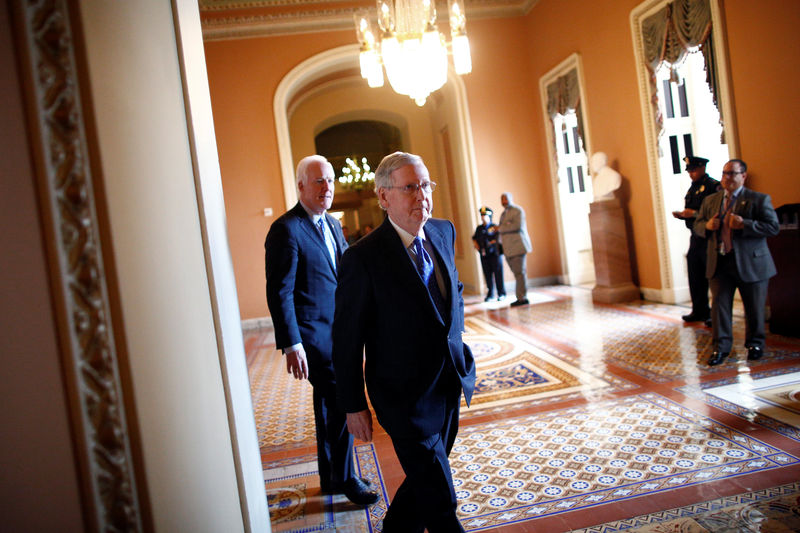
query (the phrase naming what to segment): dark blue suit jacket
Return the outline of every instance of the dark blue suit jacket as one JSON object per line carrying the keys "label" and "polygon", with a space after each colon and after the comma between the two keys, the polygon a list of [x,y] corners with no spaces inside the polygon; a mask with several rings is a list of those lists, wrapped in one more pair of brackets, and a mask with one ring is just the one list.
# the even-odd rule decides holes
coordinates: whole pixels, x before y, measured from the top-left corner
{"label": "dark blue suit jacket", "polygon": [[[309,381],[315,386],[325,383],[333,383],[334,376],[331,360],[331,331],[334,314],[334,299],[337,282],[336,267],[331,261],[330,255],[321,235],[302,206],[298,203],[272,224],[265,241],[266,291],[268,305],[274,326],[277,348],[285,348],[302,342],[309,365]],[[341,258],[343,252],[347,247],[338,221],[326,213],[325,218],[337,244],[337,260]]]}
{"label": "dark blue suit jacket", "polygon": [[[455,229],[448,220],[429,219],[424,228],[426,237],[432,246],[447,290],[444,296],[449,304],[449,314],[440,317],[398,234],[387,218],[382,225],[350,247],[341,260],[337,290],[333,356],[340,404],[346,412],[358,412],[367,408],[364,381],[378,420],[391,437],[422,437],[441,431],[446,415],[446,399],[458,401],[462,388],[468,403],[471,398],[475,381],[475,366],[471,350],[462,340],[464,321],[462,290],[454,262]],[[457,381],[445,365],[446,360],[457,373]]]}

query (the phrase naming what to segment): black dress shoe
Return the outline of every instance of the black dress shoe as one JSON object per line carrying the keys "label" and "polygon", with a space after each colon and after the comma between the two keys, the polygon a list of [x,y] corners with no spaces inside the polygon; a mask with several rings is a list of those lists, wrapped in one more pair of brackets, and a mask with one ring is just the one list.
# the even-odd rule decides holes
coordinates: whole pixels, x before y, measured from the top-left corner
{"label": "black dress shoe", "polygon": [[724,361],[724,359],[728,357],[729,352],[723,352],[714,350],[712,353],[707,363],[710,366],[714,366],[718,365]]}
{"label": "black dress shoe", "polygon": [[378,493],[369,489],[369,485],[363,482],[361,478],[350,478],[352,479],[345,481],[342,487],[345,495],[350,501],[357,505],[366,506],[376,503],[379,499]]}
{"label": "black dress shoe", "polygon": [[763,348],[756,346],[752,346],[747,348],[748,354],[747,359],[753,361],[757,360],[763,357],[764,353]]}
{"label": "black dress shoe", "polygon": [[485,302],[489,302],[494,300],[495,298],[493,296],[489,295],[487,295],[484,299]]}
{"label": "black dress shoe", "polygon": [[698,315],[699,314],[689,313],[691,314],[684,315],[682,316],[682,320],[686,322],[702,322],[706,320],[707,318],[706,316]]}
{"label": "black dress shoe", "polygon": [[707,327],[712,327],[713,323],[711,318],[707,318],[706,320],[705,318],[704,325]]}
{"label": "black dress shoe", "polygon": [[511,307],[515,307],[529,304],[529,300],[527,298],[523,298],[525,299],[513,301],[510,305]]}

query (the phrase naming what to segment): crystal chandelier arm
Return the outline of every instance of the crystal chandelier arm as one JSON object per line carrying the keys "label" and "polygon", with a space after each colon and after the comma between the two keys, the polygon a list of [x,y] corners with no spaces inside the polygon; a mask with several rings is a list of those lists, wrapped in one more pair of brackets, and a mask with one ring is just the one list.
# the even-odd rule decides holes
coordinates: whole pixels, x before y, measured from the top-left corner
{"label": "crystal chandelier arm", "polygon": [[393,0],[377,0],[378,23],[380,28],[384,34],[393,32],[395,28],[395,9]]}

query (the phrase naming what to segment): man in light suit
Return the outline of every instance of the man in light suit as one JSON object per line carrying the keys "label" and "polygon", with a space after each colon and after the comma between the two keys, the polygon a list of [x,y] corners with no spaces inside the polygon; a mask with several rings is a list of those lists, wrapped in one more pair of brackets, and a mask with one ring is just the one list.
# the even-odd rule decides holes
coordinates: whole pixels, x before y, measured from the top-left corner
{"label": "man in light suit", "polygon": [[499,223],[499,232],[501,236],[501,244],[509,267],[513,273],[516,281],[516,301],[511,303],[512,307],[528,304],[525,255],[531,251],[531,242],[527,231],[524,210],[513,203],[513,198],[510,192],[506,192],[501,195],[501,202],[504,207]]}
{"label": "man in light suit", "polygon": [[378,497],[363,480],[355,476],[353,461],[353,437],[347,432],[345,412],[339,407],[336,397],[336,386],[331,356],[332,344],[332,328],[337,280],[337,264],[347,246],[339,222],[326,212],[333,200],[335,178],[332,166],[323,156],[313,155],[300,160],[296,173],[299,202],[271,225],[265,243],[266,287],[267,300],[274,326],[276,345],[285,354],[288,372],[298,379],[308,379],[312,386],[320,480],[322,492],[342,492],[355,504],[366,505],[376,502]]}
{"label": "man in light suit", "polygon": [[738,287],[744,305],[746,324],[746,345],[749,360],[759,360],[764,354],[765,334],[764,317],[768,280],[777,273],[765,238],[776,235],[779,230],[779,223],[769,195],[746,189],[743,185],[747,177],[747,166],[743,160],[731,159],[723,168],[721,180],[722,190],[705,198],[695,221],[694,229],[697,234],[707,239],[707,262],[706,275],[709,279],[712,296],[712,305],[711,309],[714,350],[708,361],[709,366],[719,365],[729,355],[732,347],[732,308],[734,293]]}
{"label": "man in light suit", "polygon": [[448,457],[457,433],[461,392],[469,404],[475,384],[475,365],[470,348],[461,340],[464,326],[462,287],[454,261],[455,229],[450,221],[431,218],[433,182],[420,156],[397,151],[384,158],[376,170],[375,187],[379,202],[388,215],[382,224],[347,250],[342,259],[336,297],[333,357],[340,403],[347,413],[347,424],[351,433],[360,440],[371,441],[373,432],[372,419],[364,389],[365,382],[378,421],[389,435],[406,477],[396,492],[383,523],[383,533],[421,533],[426,527],[430,533],[464,531],[456,515],[456,503]]}

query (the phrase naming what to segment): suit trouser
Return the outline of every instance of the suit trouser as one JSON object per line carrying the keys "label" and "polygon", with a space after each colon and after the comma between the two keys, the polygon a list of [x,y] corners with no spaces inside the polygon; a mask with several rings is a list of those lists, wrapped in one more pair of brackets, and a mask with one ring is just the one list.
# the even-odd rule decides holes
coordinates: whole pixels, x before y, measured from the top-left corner
{"label": "suit trouser", "polygon": [[346,421],[346,413],[339,409],[335,391],[335,386],[331,384],[318,384],[313,386],[313,401],[317,446],[318,469],[322,486],[328,486],[332,483],[338,484],[354,477],[353,454],[353,437],[348,431]]}
{"label": "suit trouser", "polygon": [[504,296],[506,293],[504,285],[502,266],[502,262],[499,255],[495,254],[488,254],[481,257],[482,268],[487,286],[487,297],[495,295],[495,283],[497,288],[497,296]]}
{"label": "suit trouser", "polygon": [[456,515],[456,498],[448,458],[458,431],[460,393],[448,402],[446,419],[441,432],[421,439],[404,439],[392,437],[392,442],[399,461],[406,477],[395,494],[383,522],[383,533],[422,533],[426,527],[429,533],[459,533],[464,531]]}
{"label": "suit trouser", "polygon": [[745,282],[740,279],[736,263],[734,252],[718,257],[715,275],[709,280],[712,294],[712,308],[713,340],[715,349],[721,352],[730,352],[733,343],[732,326],[732,308],[735,291],[738,287],[743,302],[746,322],[746,329],[745,346],[763,348],[765,343],[765,319],[764,312],[767,293],[768,279],[754,282]]}
{"label": "suit trouser", "polygon": [[524,300],[527,294],[526,279],[526,269],[525,254],[517,255],[512,257],[506,256],[506,260],[515,277],[516,285],[515,292],[517,300]]}
{"label": "suit trouser", "polygon": [[692,310],[691,314],[701,318],[706,318],[710,316],[708,295],[709,283],[706,277],[707,251],[707,240],[692,234],[689,249],[687,253],[687,266],[689,289],[692,302]]}

